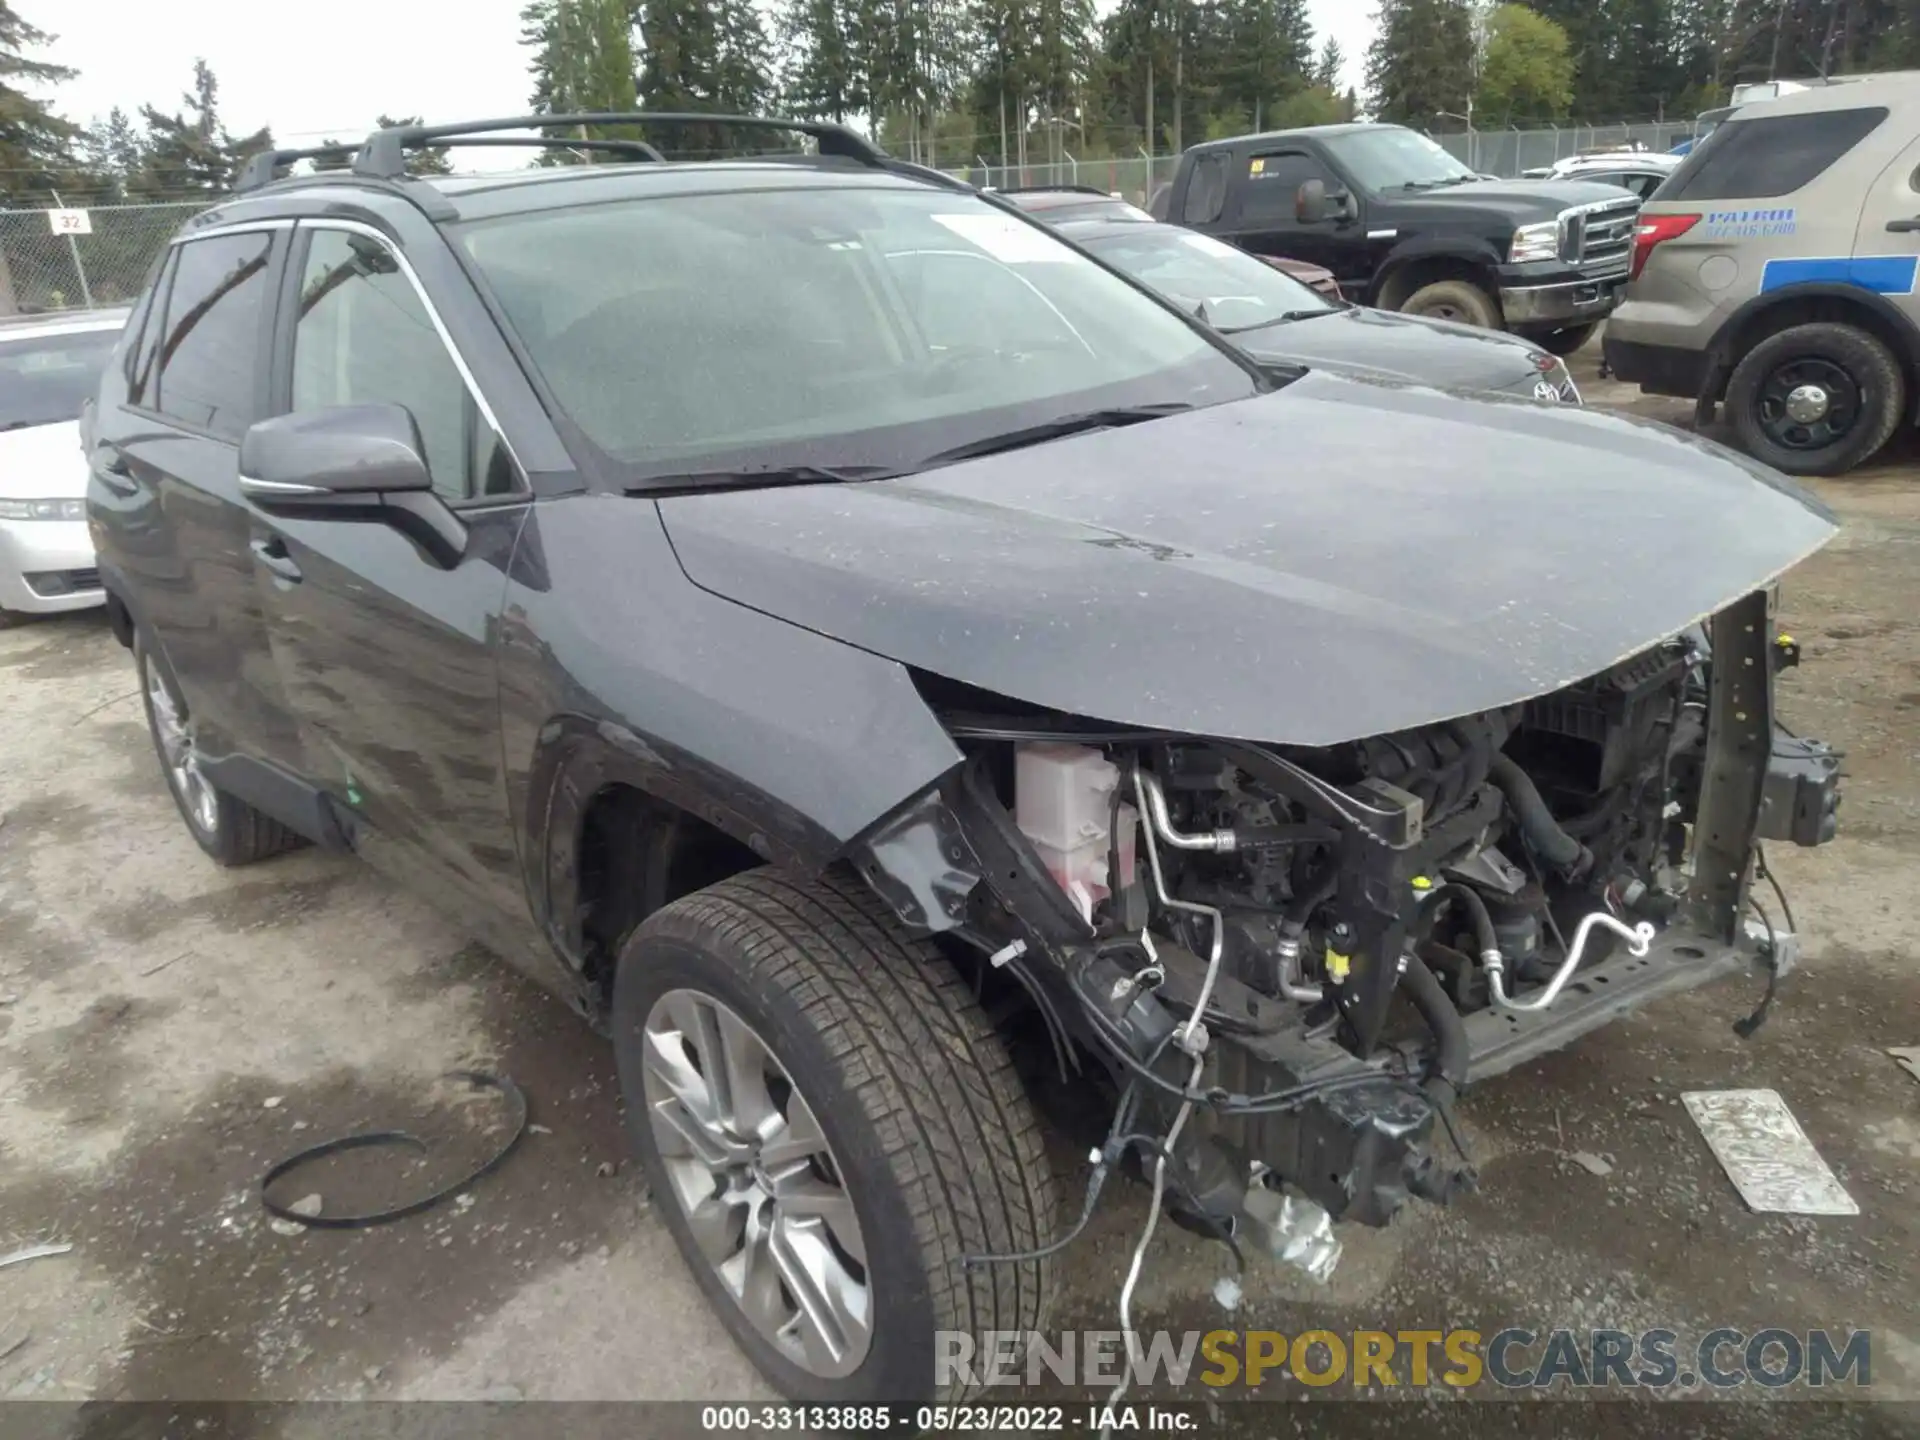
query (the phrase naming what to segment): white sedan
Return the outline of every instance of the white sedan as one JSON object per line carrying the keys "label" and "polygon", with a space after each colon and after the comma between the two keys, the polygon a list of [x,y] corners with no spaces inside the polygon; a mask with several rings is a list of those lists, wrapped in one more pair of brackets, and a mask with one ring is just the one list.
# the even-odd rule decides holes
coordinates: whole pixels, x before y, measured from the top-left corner
{"label": "white sedan", "polygon": [[84,403],[93,396],[127,318],[127,309],[0,320],[0,612],[51,613],[100,605],[104,600],[85,514],[87,467],[82,455],[77,422]]}

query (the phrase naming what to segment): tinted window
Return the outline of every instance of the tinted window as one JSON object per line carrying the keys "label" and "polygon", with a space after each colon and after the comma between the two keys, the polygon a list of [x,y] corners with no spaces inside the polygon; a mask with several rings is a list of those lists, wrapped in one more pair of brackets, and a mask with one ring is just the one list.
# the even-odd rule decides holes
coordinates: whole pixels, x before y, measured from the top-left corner
{"label": "tinted window", "polygon": [[119,334],[115,330],[99,329],[64,334],[0,340],[0,430],[77,420],[85,400],[94,394]]}
{"label": "tinted window", "polygon": [[1307,180],[1318,179],[1326,183],[1330,178],[1325,168],[1311,156],[1295,152],[1254,156],[1249,163],[1247,184],[1242,196],[1241,211],[1243,218],[1293,221],[1296,213],[1295,204],[1298,190]]}
{"label": "tinted window", "polygon": [[166,301],[179,251],[175,247],[163,253],[151,291],[142,312],[136,319],[139,325],[137,339],[130,338],[127,350],[125,375],[128,387],[127,404],[143,407],[152,403],[154,364],[165,323]]}
{"label": "tinted window", "polygon": [[1815,180],[1887,118],[1887,108],[1875,107],[1830,112],[1734,119],[1722,125],[1695,148],[1658,194],[1661,201],[1701,201],[1772,198],[1793,193]]}
{"label": "tinted window", "polygon": [[534,212],[471,224],[459,235],[567,417],[607,456],[630,467],[629,481],[725,468],[797,464],[910,468],[949,448],[1093,408],[1146,403],[1205,404],[1251,394],[1253,379],[1178,316],[1041,226],[974,197],[930,190],[830,187],[677,196]]}
{"label": "tinted window", "polygon": [[453,499],[473,495],[472,464],[476,415],[463,379],[433,325],[426,308],[392,253],[377,240],[346,232],[316,228],[312,234],[303,270],[295,332],[292,377],[292,406],[296,412],[367,402],[404,405],[417,423],[434,489]]}
{"label": "tinted window", "polygon": [[1229,157],[1223,153],[1202,155],[1196,160],[1184,199],[1182,221],[1191,224],[1206,224],[1218,219],[1224,207]]}
{"label": "tinted window", "polygon": [[189,425],[238,440],[254,417],[260,368],[260,332],[267,301],[267,266],[272,234],[259,231],[190,241],[179,245],[158,356],[157,394],[146,403]]}

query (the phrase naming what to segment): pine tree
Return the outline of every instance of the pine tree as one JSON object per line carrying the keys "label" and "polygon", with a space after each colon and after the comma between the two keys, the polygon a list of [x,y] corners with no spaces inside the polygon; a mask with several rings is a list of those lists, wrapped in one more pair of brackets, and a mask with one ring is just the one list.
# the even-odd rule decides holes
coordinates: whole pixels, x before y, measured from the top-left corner
{"label": "pine tree", "polygon": [[785,58],[778,90],[787,109],[796,116],[840,122],[869,109],[867,86],[856,43],[850,0],[786,0],[776,15],[776,29]]}
{"label": "pine tree", "polygon": [[45,103],[24,92],[24,86],[44,86],[70,79],[79,73],[71,68],[29,58],[25,52],[51,44],[54,37],[26,23],[5,0],[0,0],[0,193],[10,198],[53,188],[66,179],[81,132],[72,123],[54,114]]}
{"label": "pine tree", "polygon": [[220,193],[230,189],[242,163],[251,155],[272,147],[270,130],[265,128],[246,136],[235,138],[222,127],[218,114],[218,84],[210,68],[203,59],[195,61],[193,89],[182,97],[183,108],[170,116],[148,105],[141,108],[149,138],[138,186],[144,193],[168,196],[192,193]]}
{"label": "pine tree", "polygon": [[1304,90],[1311,81],[1313,31],[1303,0],[1223,0],[1225,43],[1214,71],[1212,66],[1200,67],[1195,77],[1202,89],[1212,89],[1215,106],[1230,112],[1247,114],[1254,129],[1268,128],[1266,119],[1276,104]]}
{"label": "pine tree", "polygon": [[[630,112],[637,104],[633,35],[639,8],[637,0],[533,0],[521,10],[522,44],[535,48],[529,67],[535,82],[530,105],[539,114]],[[540,152],[536,164],[567,164],[593,158],[595,151],[555,149]],[[588,127],[588,136],[624,135],[634,133],[622,127]],[[553,138],[564,138],[578,132],[557,130],[545,132]]]}
{"label": "pine tree", "polygon": [[1443,113],[1464,114],[1472,93],[1475,59],[1472,15],[1467,0],[1381,0],[1379,33],[1368,52],[1368,82],[1375,114],[1378,119],[1427,126]]}
{"label": "pine tree", "polygon": [[1314,68],[1314,80],[1316,84],[1330,91],[1338,91],[1345,67],[1346,59],[1343,48],[1337,38],[1329,35],[1318,56]]}
{"label": "pine tree", "polygon": [[128,195],[144,166],[144,140],[124,111],[116,106],[104,120],[97,121],[83,132],[77,146],[81,169],[87,188],[85,192],[105,201],[123,201]]}

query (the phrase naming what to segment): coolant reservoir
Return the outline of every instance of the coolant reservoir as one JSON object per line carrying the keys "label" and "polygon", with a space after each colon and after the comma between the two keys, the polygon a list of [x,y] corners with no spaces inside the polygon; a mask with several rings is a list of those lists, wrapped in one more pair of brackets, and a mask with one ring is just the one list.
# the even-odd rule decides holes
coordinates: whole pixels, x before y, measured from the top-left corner
{"label": "coolant reservoir", "polygon": [[[1057,743],[1021,745],[1016,751],[1015,816],[1017,826],[1033,844],[1042,862],[1085,919],[1090,919],[1094,906],[1108,896],[1114,796],[1120,777],[1118,769],[1093,748]],[[1121,845],[1120,874],[1132,877],[1137,812],[1122,804],[1119,817]]]}

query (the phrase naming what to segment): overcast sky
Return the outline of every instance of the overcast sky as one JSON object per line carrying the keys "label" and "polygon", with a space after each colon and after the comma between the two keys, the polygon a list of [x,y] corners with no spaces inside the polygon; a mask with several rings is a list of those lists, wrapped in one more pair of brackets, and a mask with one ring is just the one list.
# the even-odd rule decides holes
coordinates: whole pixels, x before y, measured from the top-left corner
{"label": "overcast sky", "polygon": [[[300,21],[257,0],[177,0],[141,5],[130,0],[14,0],[23,19],[59,37],[47,58],[80,70],[78,78],[58,88],[59,111],[84,124],[118,105],[133,115],[143,103],[172,112],[189,85],[195,56],[207,59],[219,81],[222,122],[237,135],[271,124],[278,143],[310,144],[327,137],[357,138],[380,113],[420,114],[433,122],[524,111],[530,87],[517,16],[523,0],[389,0],[365,10],[309,11]],[[1360,85],[1363,54],[1373,29],[1374,0],[1308,0],[1319,33],[1338,36],[1348,59],[1347,84]]]}

